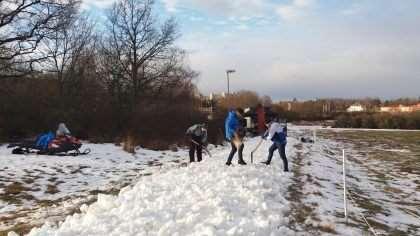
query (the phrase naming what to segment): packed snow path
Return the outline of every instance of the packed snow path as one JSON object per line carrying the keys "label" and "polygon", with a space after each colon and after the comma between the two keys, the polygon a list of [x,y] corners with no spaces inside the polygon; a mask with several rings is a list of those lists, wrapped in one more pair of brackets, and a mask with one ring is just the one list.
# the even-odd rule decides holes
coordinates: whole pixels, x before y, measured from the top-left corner
{"label": "packed snow path", "polygon": [[[32,230],[31,235],[162,235],[293,235],[293,231],[288,228],[289,222],[287,215],[290,210],[289,203],[285,198],[291,177],[291,173],[283,173],[280,159],[275,159],[272,166],[268,167],[262,164],[242,166],[224,166],[229,150],[224,150],[200,163],[194,163],[185,168],[179,168],[168,170],[141,178],[135,186],[124,188],[118,196],[100,195],[97,202],[88,207],[83,207],[82,214],[77,214],[69,217],[57,227],[45,225],[41,228]],[[247,148],[243,153],[248,160],[249,150],[256,146],[258,138],[247,142]],[[266,150],[269,144],[267,143],[261,148]],[[265,151],[260,153],[265,156]],[[261,162],[263,157],[258,158]]]}

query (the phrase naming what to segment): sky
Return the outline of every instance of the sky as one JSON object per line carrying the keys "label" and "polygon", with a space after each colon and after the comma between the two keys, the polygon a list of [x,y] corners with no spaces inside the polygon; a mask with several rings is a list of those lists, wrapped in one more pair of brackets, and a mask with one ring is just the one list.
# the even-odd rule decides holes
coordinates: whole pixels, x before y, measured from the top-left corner
{"label": "sky", "polygon": [[[262,95],[269,95],[275,100],[329,98],[333,97],[352,98],[375,97],[386,99],[401,97],[420,97],[420,1],[415,0],[233,0],[156,0],[156,13],[163,18],[173,16],[177,20],[181,35],[176,44],[188,52],[187,62],[191,68],[201,73],[196,83],[203,94],[227,92],[226,69],[235,69],[235,73],[230,75],[230,91],[253,90]],[[84,0],[83,8],[96,13],[111,5],[116,0]]]}

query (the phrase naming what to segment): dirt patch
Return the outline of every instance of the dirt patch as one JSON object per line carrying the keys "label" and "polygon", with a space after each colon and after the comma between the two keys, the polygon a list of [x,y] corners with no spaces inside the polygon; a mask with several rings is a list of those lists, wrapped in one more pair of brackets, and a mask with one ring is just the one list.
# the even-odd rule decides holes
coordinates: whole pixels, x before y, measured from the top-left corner
{"label": "dirt patch", "polygon": [[10,232],[13,231],[19,235],[24,235],[28,234],[31,230],[32,228],[42,226],[40,225],[36,225],[22,224],[18,224],[13,227],[5,231],[0,231],[0,236],[7,236],[9,231]]}
{"label": "dirt patch", "polygon": [[55,177],[52,177],[50,178],[46,181],[53,182],[57,182],[55,181],[59,178]]}
{"label": "dirt patch", "polygon": [[[290,228],[297,232],[301,231],[307,234],[316,235],[320,235],[323,233],[327,233],[336,234],[335,229],[331,226],[319,224],[315,225],[306,223],[308,219],[312,219],[314,221],[318,221],[315,211],[315,208],[318,207],[318,204],[314,203],[308,205],[303,202],[304,196],[303,190],[305,183],[304,179],[310,182],[316,182],[311,175],[302,173],[302,168],[306,159],[309,154],[302,152],[302,144],[298,144],[293,147],[297,150],[296,154],[296,158],[294,158],[294,167],[292,171],[294,175],[293,179],[293,183],[289,186],[287,199],[291,202],[292,205],[290,215]],[[318,192],[313,194],[322,195]]]}
{"label": "dirt patch", "polygon": [[32,189],[25,187],[22,183],[18,182],[14,182],[4,187],[4,193],[0,193],[0,200],[1,200],[10,204],[21,204],[23,199],[24,200],[31,200],[36,199],[31,195],[26,192],[33,190]]}
{"label": "dirt patch", "polygon": [[55,194],[60,192],[58,189],[57,185],[49,184],[48,183],[45,193],[50,194]]}
{"label": "dirt patch", "polygon": [[23,178],[23,182],[27,184],[33,184],[35,182],[35,178]]}
{"label": "dirt patch", "polygon": [[16,195],[28,190],[28,189],[24,187],[22,183],[18,182],[15,182],[11,184],[6,186],[4,191],[5,191],[6,194],[15,195]]}
{"label": "dirt patch", "polygon": [[[104,190],[94,190],[89,192],[90,194],[95,196],[99,194],[103,194],[116,195],[120,192],[120,189],[118,188],[110,188],[112,189]],[[125,185],[124,183],[122,188],[127,186],[129,185],[127,182]]]}

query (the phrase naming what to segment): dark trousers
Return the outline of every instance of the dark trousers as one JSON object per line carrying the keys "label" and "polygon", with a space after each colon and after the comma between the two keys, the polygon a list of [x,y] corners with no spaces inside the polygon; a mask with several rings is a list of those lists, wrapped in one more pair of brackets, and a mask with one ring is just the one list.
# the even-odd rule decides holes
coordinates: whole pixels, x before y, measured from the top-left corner
{"label": "dark trousers", "polygon": [[232,141],[231,143],[231,151],[228,158],[227,163],[229,163],[230,164],[233,158],[233,157],[237,151],[238,151],[238,162],[244,162],[243,158],[243,154],[241,153],[243,153],[244,145],[243,143],[240,145],[239,150],[238,149]]}
{"label": "dark trousers", "polygon": [[286,144],[283,144],[273,143],[271,147],[269,149],[269,153],[267,162],[268,164],[271,162],[274,152],[274,151],[278,149],[281,159],[282,157],[284,169],[286,171],[288,171],[288,162],[286,156],[285,150],[286,146]]}
{"label": "dark trousers", "polygon": [[190,147],[189,152],[190,162],[195,162],[195,160],[194,153],[197,152],[197,161],[200,162],[202,161],[202,143],[200,139],[201,138],[191,138],[197,143],[191,142],[190,143]]}

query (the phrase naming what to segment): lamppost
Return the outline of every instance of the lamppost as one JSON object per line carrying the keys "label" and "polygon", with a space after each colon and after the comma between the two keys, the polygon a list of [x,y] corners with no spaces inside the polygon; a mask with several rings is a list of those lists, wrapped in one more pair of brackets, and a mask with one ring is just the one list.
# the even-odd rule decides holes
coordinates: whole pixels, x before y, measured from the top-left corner
{"label": "lamppost", "polygon": [[230,93],[230,89],[229,78],[229,74],[237,72],[235,70],[231,69],[228,70],[226,70],[227,78],[227,82],[228,94],[227,92],[228,96]]}

